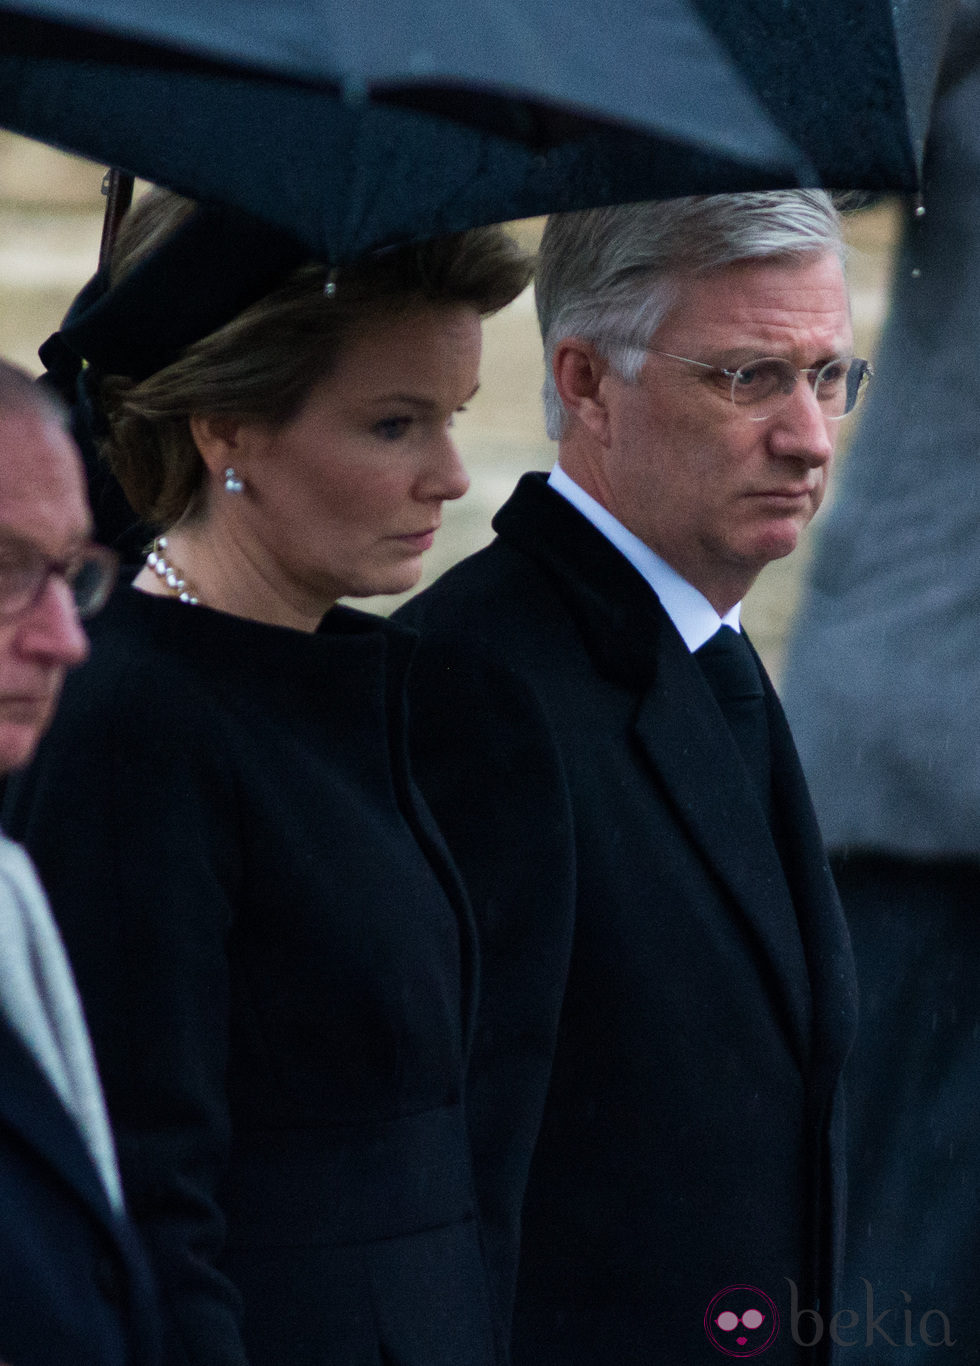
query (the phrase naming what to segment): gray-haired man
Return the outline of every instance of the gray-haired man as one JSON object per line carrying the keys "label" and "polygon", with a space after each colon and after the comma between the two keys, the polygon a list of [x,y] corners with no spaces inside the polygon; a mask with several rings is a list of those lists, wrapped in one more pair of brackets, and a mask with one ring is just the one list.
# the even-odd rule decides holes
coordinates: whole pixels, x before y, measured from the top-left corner
{"label": "gray-haired man", "polygon": [[482,1025],[473,1059],[470,1107],[488,1238],[499,1258],[513,1258],[521,1224],[512,1349],[517,1366],[677,1365],[765,1353],[768,1364],[819,1360],[850,1319],[833,1315],[842,1204],[839,1078],[854,1026],[853,972],[847,937],[796,755],[778,702],[739,624],[739,603],[766,562],[790,553],[823,497],[839,425],[866,385],[869,367],[854,355],[838,216],[821,192],[710,197],[592,211],[548,221],[536,289],[549,371],[545,405],[560,457],[551,477],[527,475],[494,521],[499,538],[403,610],[423,634],[413,697],[417,771],[470,887],[484,942]]}
{"label": "gray-haired man", "polygon": [[[26,853],[0,832],[0,1360],[13,1366],[149,1366],[157,1360],[158,1329],[148,1273],[125,1216],[113,1145],[92,1052],[74,982],[44,894]],[[90,543],[91,523],[80,458],[56,408],[23,373],[0,360],[0,776],[27,764],[55,712],[66,671],[84,660],[89,647],[78,617],[97,608],[115,579],[112,554]]]}

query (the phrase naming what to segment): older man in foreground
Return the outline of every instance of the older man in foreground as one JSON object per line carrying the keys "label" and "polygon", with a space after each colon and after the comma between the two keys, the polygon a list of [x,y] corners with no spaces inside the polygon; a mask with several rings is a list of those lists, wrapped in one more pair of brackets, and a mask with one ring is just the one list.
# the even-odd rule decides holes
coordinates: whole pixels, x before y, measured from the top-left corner
{"label": "older man in foreground", "polygon": [[423,633],[413,693],[417,773],[466,877],[483,935],[482,1016],[473,1059],[470,1108],[488,1238],[496,1255],[512,1265],[521,1238],[512,1341],[515,1366],[685,1366],[766,1352],[767,1365],[822,1361],[840,1339],[855,1339],[858,1309],[836,1313],[844,1171],[839,1079],[855,1024],[855,996],[849,943],[797,758],[778,700],[740,626],[740,602],[766,563],[790,553],[823,499],[839,426],[863,393],[871,368],[854,354],[838,214],[820,191],[687,199],[598,210],[550,219],[544,234],[536,290],[548,369],[544,401],[559,460],[551,475],[526,475],[494,521],[498,540],[451,571],[400,614]]}
{"label": "older man in foreground", "polygon": [[[0,833],[0,1361],[15,1366],[148,1366],[158,1358],[153,1299],[144,1265],[124,1215],[113,1146],[88,1037],[68,963],[43,892],[24,851]],[[21,372],[0,361],[0,775],[27,764],[55,711],[66,671],[86,658],[87,642],[78,618],[97,609],[115,578],[114,557],[90,543],[90,520],[79,457],[56,409]]]}

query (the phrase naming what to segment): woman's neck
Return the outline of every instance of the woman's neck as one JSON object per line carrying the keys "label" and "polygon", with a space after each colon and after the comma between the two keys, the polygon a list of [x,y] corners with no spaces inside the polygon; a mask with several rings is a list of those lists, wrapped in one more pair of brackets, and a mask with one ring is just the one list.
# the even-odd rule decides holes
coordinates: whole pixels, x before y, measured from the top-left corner
{"label": "woman's neck", "polygon": [[224,536],[206,524],[178,524],[162,537],[163,545],[155,551],[157,562],[151,566],[154,551],[133,582],[133,586],[149,594],[184,598],[230,614],[265,623],[313,632],[334,601],[315,601],[301,590],[289,591],[290,586],[282,583],[232,537]]}

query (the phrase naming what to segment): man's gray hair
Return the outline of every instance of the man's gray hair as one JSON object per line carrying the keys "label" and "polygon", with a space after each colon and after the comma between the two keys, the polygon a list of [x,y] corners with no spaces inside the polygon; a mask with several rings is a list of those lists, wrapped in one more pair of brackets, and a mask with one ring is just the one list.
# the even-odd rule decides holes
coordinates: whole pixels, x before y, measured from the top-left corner
{"label": "man's gray hair", "polygon": [[593,342],[622,380],[635,382],[648,354],[643,348],[667,315],[681,279],[752,258],[790,259],[832,251],[843,264],[845,253],[840,217],[828,193],[817,189],[699,196],[637,203],[550,216],[544,230],[535,278],[536,304],[545,353],[546,376],[543,391],[547,432],[554,441],[561,438],[568,417],[553,380],[552,361],[557,344],[572,335]]}

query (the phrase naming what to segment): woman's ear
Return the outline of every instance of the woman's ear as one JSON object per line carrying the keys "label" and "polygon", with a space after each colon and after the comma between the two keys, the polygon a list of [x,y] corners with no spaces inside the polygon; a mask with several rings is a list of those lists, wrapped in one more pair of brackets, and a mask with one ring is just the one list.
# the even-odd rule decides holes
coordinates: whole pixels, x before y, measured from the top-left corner
{"label": "woman's ear", "polygon": [[595,439],[604,445],[608,444],[609,426],[604,380],[609,372],[608,362],[600,355],[593,343],[581,338],[571,336],[561,340],[555,348],[552,363],[556,388],[567,413],[580,422]]}
{"label": "woman's ear", "polygon": [[190,432],[204,464],[213,476],[221,476],[229,466],[240,467],[242,456],[241,430],[243,425],[239,418],[226,414],[192,414],[189,419]]}

